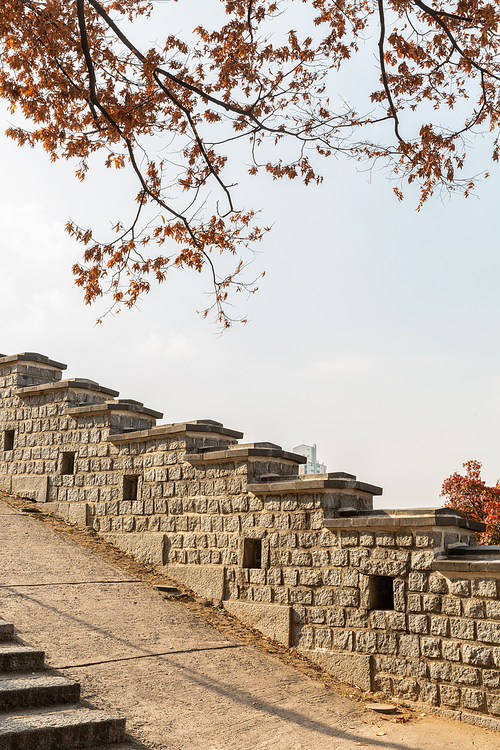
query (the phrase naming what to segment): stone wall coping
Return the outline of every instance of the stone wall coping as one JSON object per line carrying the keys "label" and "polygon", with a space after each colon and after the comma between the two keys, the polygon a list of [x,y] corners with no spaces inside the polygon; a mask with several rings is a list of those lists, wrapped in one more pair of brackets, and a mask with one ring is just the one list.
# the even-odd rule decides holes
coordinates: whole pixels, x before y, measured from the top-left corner
{"label": "stone wall coping", "polygon": [[272,458],[279,458],[301,464],[307,462],[307,457],[283,450],[280,446],[270,443],[259,443],[237,444],[225,447],[222,449],[213,448],[207,451],[203,449],[197,453],[186,454],[185,460],[191,463],[203,463],[227,461],[231,461],[237,458],[259,457]]}
{"label": "stone wall coping", "polygon": [[463,544],[456,544],[448,548],[448,555],[453,558],[464,560],[470,559],[475,560],[484,560],[497,558],[500,559],[500,545],[481,545],[471,546]]}
{"label": "stone wall coping", "polygon": [[[279,482],[279,480],[267,483],[255,483],[247,485],[247,490],[256,495],[262,495],[289,492],[312,490],[331,489],[352,490],[364,492],[371,495],[382,495],[383,488],[355,480],[336,478],[336,473],[331,474],[312,475],[304,475],[298,476],[293,482],[288,479]],[[353,519],[345,519],[350,522]]]}
{"label": "stone wall coping", "polygon": [[338,518],[325,519],[323,525],[328,528],[363,528],[376,527],[380,528],[429,527],[444,526],[465,528],[474,531],[482,532],[486,530],[485,524],[463,518],[458,510],[447,508],[438,508],[436,509],[408,509],[403,512],[387,510],[353,512],[351,516]]}
{"label": "stone wall coping", "polygon": [[139,442],[164,436],[186,433],[197,433],[210,434],[238,439],[243,438],[243,433],[223,427],[222,423],[216,422],[212,420],[195,420],[193,421],[161,425],[145,430],[117,434],[108,437],[108,441],[115,443]]}
{"label": "stone wall coping", "polygon": [[388,516],[392,517],[401,516],[413,516],[417,515],[422,516],[452,516],[461,517],[461,512],[456,509],[444,506],[436,507],[434,507],[386,509],[379,509],[356,511],[353,510],[353,515],[372,516]]}
{"label": "stone wall coping", "polygon": [[101,393],[115,397],[119,395],[118,391],[105,387],[94,381],[86,379],[72,378],[53,383],[49,383],[33,386],[22,387],[16,389],[15,394],[21,396],[25,396],[34,395],[42,393],[49,393],[61,390],[69,390],[73,389],[84,390]]}
{"label": "stone wall coping", "polygon": [[500,573],[500,558],[497,560],[467,561],[461,560],[439,559],[433,560],[431,568],[433,571],[451,573]]}
{"label": "stone wall coping", "polygon": [[108,401],[103,404],[94,404],[66,409],[65,414],[74,417],[96,414],[108,414],[112,412],[126,412],[139,414],[151,417],[155,419],[159,419],[163,418],[163,413],[144,407],[143,403],[124,400],[118,400],[114,401]]}
{"label": "stone wall coping", "polygon": [[25,352],[13,355],[0,355],[0,368],[11,365],[16,362],[28,362],[45,365],[62,370],[67,370],[67,365],[50,359],[46,356],[38,353]]}

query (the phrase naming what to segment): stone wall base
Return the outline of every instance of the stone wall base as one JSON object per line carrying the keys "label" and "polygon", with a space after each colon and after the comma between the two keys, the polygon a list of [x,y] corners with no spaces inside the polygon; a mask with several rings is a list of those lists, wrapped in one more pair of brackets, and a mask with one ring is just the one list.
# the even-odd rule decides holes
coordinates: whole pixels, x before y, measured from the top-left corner
{"label": "stone wall base", "polygon": [[258,630],[264,635],[288,647],[291,643],[291,609],[289,606],[273,604],[266,604],[254,602],[245,602],[234,600],[223,601],[225,609],[246,624]]}
{"label": "stone wall base", "polygon": [[133,557],[143,563],[156,566],[162,566],[164,557],[165,537],[164,533],[136,533],[132,534],[108,533],[101,535],[104,539]]}
{"label": "stone wall base", "polygon": [[46,503],[48,495],[48,476],[44,475],[39,476],[27,475],[13,475],[10,479],[10,488],[5,490],[13,494],[21,497],[30,499],[40,503]]}
{"label": "stone wall base", "polygon": [[[174,565],[164,565],[161,569],[164,574],[196,592],[198,595],[218,600],[222,600],[224,595],[224,587],[225,575],[223,566]],[[151,533],[146,536],[150,537]]]}
{"label": "stone wall base", "polygon": [[11,476],[9,475],[0,475],[0,490],[7,493],[7,494],[11,494]]}
{"label": "stone wall base", "polygon": [[305,649],[300,647],[296,649],[309,659],[345,683],[350,684],[364,691],[371,691],[371,661],[369,655],[345,652],[329,651],[317,651]]}
{"label": "stone wall base", "polygon": [[[448,709],[432,706],[426,703],[409,701],[405,700],[404,702],[413,708],[424,713],[431,714],[441,717],[463,722],[469,724],[478,726],[488,730],[500,732],[500,719],[496,719],[490,716],[482,714],[474,714],[467,711]],[[388,699],[392,702],[399,703],[394,698]]]}
{"label": "stone wall base", "polygon": [[88,525],[88,516],[89,516],[87,503],[81,502],[46,502],[44,509],[45,512],[50,512],[68,522],[84,528]]}

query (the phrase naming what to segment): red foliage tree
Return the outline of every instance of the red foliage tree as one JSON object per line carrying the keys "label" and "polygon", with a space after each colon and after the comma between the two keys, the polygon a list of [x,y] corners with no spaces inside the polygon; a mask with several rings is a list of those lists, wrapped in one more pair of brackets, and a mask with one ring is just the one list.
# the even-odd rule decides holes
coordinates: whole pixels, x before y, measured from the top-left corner
{"label": "red foliage tree", "polygon": [[445,506],[460,510],[465,518],[485,523],[488,527],[485,533],[478,535],[480,544],[500,544],[500,479],[493,487],[487,486],[481,478],[481,470],[482,464],[478,461],[472,460],[462,464],[466,471],[465,477],[455,472],[443,482],[441,496],[446,497]]}

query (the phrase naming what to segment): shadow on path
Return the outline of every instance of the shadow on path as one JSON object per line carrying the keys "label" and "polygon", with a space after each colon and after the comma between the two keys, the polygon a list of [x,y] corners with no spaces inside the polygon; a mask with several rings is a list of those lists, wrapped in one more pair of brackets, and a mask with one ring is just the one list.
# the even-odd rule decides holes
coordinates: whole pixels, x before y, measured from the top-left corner
{"label": "shadow on path", "polygon": [[[421,748],[378,738],[369,737],[342,729],[337,723],[347,721],[347,714],[338,716],[332,721],[333,726],[308,716],[294,709],[281,707],[233,685],[226,683],[221,680],[205,676],[199,671],[175,660],[175,656],[212,650],[224,650],[228,648],[243,648],[252,655],[251,650],[247,647],[222,641],[219,647],[194,648],[161,654],[144,648],[131,641],[115,635],[106,630],[96,627],[84,620],[47,604],[31,596],[8,587],[2,587],[14,596],[27,600],[33,604],[55,613],[59,616],[81,625],[91,633],[98,632],[107,636],[119,644],[143,652],[142,658],[148,657],[153,658],[176,669],[190,682],[207,690],[213,694],[270,717],[305,728],[310,731],[324,736],[352,742],[369,742],[370,746],[388,750],[421,750]],[[57,669],[75,669],[128,659],[133,660],[141,657],[125,657],[84,664],[75,664]],[[353,709],[348,715],[350,724],[365,715],[363,710],[353,705]],[[300,679],[308,679],[301,675]],[[153,666],[150,673],[154,673]]]}

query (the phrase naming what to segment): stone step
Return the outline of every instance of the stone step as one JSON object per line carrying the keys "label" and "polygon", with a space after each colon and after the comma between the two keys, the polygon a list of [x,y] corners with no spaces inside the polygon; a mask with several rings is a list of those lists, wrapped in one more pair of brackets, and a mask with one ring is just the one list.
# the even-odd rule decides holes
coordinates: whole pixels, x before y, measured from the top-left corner
{"label": "stone step", "polygon": [[0,642],[0,672],[24,672],[39,671],[44,669],[44,659],[45,655],[43,651],[29,646],[25,646],[13,641],[8,641],[4,642]]}
{"label": "stone step", "polygon": [[68,703],[78,703],[80,696],[80,684],[64,677],[56,675],[47,675],[42,673],[38,675],[22,675],[0,674],[0,711],[39,706],[45,706]]}
{"label": "stone step", "polygon": [[114,716],[102,711],[81,708],[68,710],[44,712],[40,710],[32,713],[23,713],[22,715],[0,714],[0,750],[73,750],[77,748],[89,748],[100,745],[123,742],[125,730],[125,718]]}
{"label": "stone step", "polygon": [[14,625],[0,618],[0,641],[11,640],[14,634]]}

